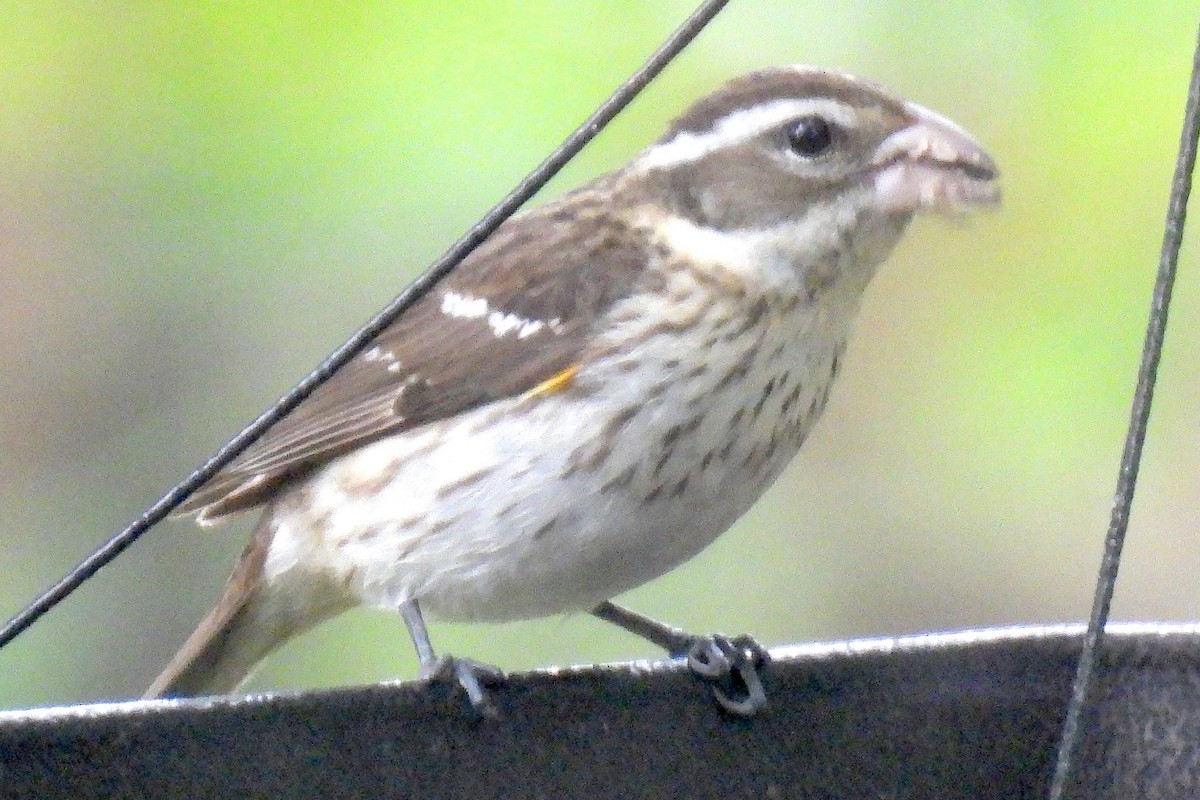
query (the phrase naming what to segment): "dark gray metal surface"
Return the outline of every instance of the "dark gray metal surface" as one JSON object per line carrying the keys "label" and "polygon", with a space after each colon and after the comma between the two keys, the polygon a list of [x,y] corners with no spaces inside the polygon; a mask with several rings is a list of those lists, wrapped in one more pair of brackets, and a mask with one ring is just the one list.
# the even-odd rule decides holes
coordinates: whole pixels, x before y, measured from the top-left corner
{"label": "dark gray metal surface", "polygon": [[[778,649],[764,680],[773,705],[766,715],[747,721],[726,716],[678,663],[635,664],[519,675],[493,693],[502,715],[481,721],[445,689],[404,684],[290,695],[140,702],[0,713],[0,797],[7,798],[488,798],[1010,798],[1044,797],[1082,629],[1076,627],[1001,630]],[[1200,798],[1200,626],[1110,626],[1071,798]]]}

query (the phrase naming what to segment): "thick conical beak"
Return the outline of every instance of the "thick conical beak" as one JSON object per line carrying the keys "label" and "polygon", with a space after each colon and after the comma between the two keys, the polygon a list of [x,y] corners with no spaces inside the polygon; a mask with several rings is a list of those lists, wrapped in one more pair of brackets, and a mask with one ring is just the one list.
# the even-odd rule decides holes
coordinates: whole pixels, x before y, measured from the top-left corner
{"label": "thick conical beak", "polygon": [[960,214],[977,207],[998,205],[1000,198],[997,165],[976,140],[958,125],[936,113],[915,104],[907,104],[914,121],[889,136],[880,144],[872,161],[876,176],[875,185],[882,205],[890,211],[912,213],[923,209],[948,214]]}

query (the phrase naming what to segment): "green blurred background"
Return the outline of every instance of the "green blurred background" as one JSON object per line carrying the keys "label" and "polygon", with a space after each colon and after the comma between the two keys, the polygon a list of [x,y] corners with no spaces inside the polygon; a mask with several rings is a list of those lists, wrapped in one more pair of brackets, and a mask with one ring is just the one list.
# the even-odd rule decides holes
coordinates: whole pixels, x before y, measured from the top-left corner
{"label": "green blurred background", "polygon": [[[62,2],[0,4],[0,614],[6,618],[140,511],[291,385],[451,242],[603,99],[691,9],[694,1],[201,3]],[[1107,518],[1154,270],[1196,23],[1190,3],[742,2],[731,7],[548,191],[556,192],[626,160],[691,100],[732,75],[767,64],[809,62],[860,72],[956,119],[988,145],[1004,171],[1003,211],[961,224],[922,219],[871,288],[844,372],[824,420],[790,470],[743,521],[695,561],[623,598],[638,609],[695,630],[754,631],[766,644],[1084,618]],[[0,708],[136,696],[211,604],[246,537],[250,520],[204,532],[181,520],[162,525],[0,654]],[[1186,250],[1115,613],[1119,619],[1193,619],[1200,615],[1200,422],[1200,280],[1194,238]],[[401,624],[387,613],[353,612],[286,646],[255,678],[249,689],[327,686],[413,676],[416,664]],[[511,668],[656,655],[651,647],[583,616],[500,626],[434,625],[437,646]]]}

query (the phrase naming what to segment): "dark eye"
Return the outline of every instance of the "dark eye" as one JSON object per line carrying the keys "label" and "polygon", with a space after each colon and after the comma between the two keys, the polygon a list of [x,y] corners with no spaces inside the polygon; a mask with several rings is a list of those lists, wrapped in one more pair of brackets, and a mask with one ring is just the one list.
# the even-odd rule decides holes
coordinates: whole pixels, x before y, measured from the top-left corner
{"label": "dark eye", "polygon": [[834,136],[833,127],[825,118],[815,115],[809,115],[800,118],[789,124],[785,131],[788,143],[793,152],[805,158],[814,158],[825,152],[832,145]]}

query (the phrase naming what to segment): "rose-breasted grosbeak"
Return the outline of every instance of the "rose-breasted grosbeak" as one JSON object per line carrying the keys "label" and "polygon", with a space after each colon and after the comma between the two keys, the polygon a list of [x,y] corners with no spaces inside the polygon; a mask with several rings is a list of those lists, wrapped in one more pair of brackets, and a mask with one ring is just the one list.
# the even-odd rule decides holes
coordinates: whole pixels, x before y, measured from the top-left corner
{"label": "rose-breasted grosbeak", "polygon": [[[266,509],[219,602],[148,692],[151,697],[233,690],[271,649],[327,617],[359,604],[401,611],[425,673],[452,676],[482,705],[478,664],[433,655],[421,611],[450,620],[501,621],[586,609],[678,650],[700,641],[717,660],[731,653],[729,641],[671,633],[606,601],[695,556],[746,511],[789,462],[824,409],[864,288],[917,211],[959,212],[998,201],[997,168],[975,140],[949,120],[862,80],[817,68],[767,69],[738,78],[690,107],[660,139],[626,165],[505,224],[415,307],[186,503],[206,525],[260,505]],[[728,687],[717,694],[733,710],[752,711],[763,698],[733,698]],[[754,658],[755,648],[741,641],[732,654]]]}

